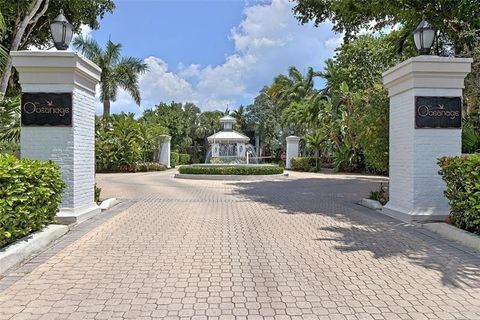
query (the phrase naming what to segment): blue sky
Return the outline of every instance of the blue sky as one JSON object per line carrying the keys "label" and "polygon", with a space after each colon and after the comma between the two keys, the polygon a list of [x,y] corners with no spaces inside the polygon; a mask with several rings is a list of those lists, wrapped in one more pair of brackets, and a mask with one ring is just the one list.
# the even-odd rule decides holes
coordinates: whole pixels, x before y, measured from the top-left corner
{"label": "blue sky", "polygon": [[[257,1],[225,0],[116,0],[117,7],[113,13],[105,16],[101,22],[99,30],[83,30],[103,45],[109,38],[123,44],[123,54],[143,58],[149,67],[149,72],[140,78],[142,98],[142,107],[137,107],[125,92],[120,92],[118,99],[113,105],[112,112],[129,111],[139,113],[161,101],[195,102],[202,110],[224,109],[228,103],[231,108],[250,103],[264,85],[268,85],[276,74],[284,73],[291,64],[303,71],[309,66],[321,71],[325,59],[333,55],[335,47],[340,44],[341,36],[333,33],[328,22],[316,28],[311,25],[300,26],[291,13],[292,4],[287,0]],[[98,103],[97,112],[102,107]]]}

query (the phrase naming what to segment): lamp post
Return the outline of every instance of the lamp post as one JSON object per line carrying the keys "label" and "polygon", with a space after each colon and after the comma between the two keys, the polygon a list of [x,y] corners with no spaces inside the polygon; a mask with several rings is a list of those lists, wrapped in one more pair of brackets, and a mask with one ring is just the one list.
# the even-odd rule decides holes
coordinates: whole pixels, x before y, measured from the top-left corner
{"label": "lamp post", "polygon": [[73,35],[73,28],[64,15],[61,9],[59,14],[50,25],[51,34],[54,42],[54,46],[59,50],[67,50],[72,39]]}
{"label": "lamp post", "polygon": [[419,24],[414,32],[414,41],[419,53],[422,55],[429,55],[435,36],[435,29],[423,18]]}

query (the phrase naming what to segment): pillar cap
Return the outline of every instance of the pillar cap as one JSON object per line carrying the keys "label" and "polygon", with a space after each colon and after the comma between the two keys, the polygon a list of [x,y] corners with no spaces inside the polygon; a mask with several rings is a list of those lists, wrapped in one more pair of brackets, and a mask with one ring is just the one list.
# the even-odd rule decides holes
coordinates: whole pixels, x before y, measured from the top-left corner
{"label": "pillar cap", "polygon": [[400,63],[388,70],[382,74],[383,79],[383,83],[390,92],[390,96],[394,95],[413,88],[429,88],[452,89],[463,89],[464,85],[464,79],[470,72],[473,59],[469,58],[463,58],[428,56],[423,55],[414,57]]}
{"label": "pillar cap", "polygon": [[287,137],[286,136],[286,141],[289,142],[298,142],[302,139],[301,138],[297,136],[292,135]]}
{"label": "pillar cap", "polygon": [[15,51],[9,52],[13,60],[13,64],[15,68],[75,68],[79,68],[98,82],[102,71],[100,67],[93,62],[77,52],[63,51],[35,51],[23,50],[21,51]]}
{"label": "pillar cap", "polygon": [[166,143],[171,141],[171,136],[167,135],[160,135],[160,137],[163,141],[163,143]]}

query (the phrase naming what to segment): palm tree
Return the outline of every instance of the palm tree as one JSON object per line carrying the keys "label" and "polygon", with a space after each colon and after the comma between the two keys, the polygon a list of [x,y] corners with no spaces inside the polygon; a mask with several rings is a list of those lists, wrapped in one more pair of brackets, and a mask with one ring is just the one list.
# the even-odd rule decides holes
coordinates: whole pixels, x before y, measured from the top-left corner
{"label": "palm tree", "polygon": [[[4,70],[7,63],[8,57],[8,50],[4,47],[0,45],[0,77],[1,75],[3,70]],[[1,12],[0,13],[0,36],[2,36],[5,32],[7,28],[6,27],[5,21]],[[0,99],[2,98],[1,96]]]}
{"label": "palm tree", "polygon": [[245,107],[242,104],[240,107],[232,112],[232,116],[236,119],[236,125],[237,123],[239,129],[243,132],[247,131],[248,121]]}
{"label": "palm tree", "polygon": [[321,130],[317,130],[312,133],[305,136],[305,139],[307,144],[307,148],[308,148],[314,151],[315,155],[316,163],[316,170],[320,169],[319,168],[319,159],[320,151],[323,147],[324,145],[325,137],[322,132]]}
{"label": "palm tree", "polygon": [[20,99],[18,95],[17,97],[11,98],[0,99],[0,142],[18,142],[20,137]]}
{"label": "palm tree", "polygon": [[304,76],[295,66],[291,66],[288,71],[288,75],[280,75],[275,78],[271,86],[267,91],[267,93],[278,107],[282,110],[288,107],[291,103],[300,101],[306,98],[315,98],[317,92],[314,87],[314,78],[318,77],[322,74],[314,70],[310,66]]}
{"label": "palm tree", "polygon": [[81,36],[74,38],[72,45],[77,49],[81,51],[83,55],[90,59],[102,69],[100,84],[101,93],[100,97],[103,103],[103,116],[107,118],[110,114],[110,102],[116,100],[119,87],[127,91],[137,104],[140,105],[141,101],[138,79],[139,75],[145,73],[148,69],[147,65],[140,59],[132,57],[121,57],[121,44],[115,44],[109,39],[104,49],[93,39]]}

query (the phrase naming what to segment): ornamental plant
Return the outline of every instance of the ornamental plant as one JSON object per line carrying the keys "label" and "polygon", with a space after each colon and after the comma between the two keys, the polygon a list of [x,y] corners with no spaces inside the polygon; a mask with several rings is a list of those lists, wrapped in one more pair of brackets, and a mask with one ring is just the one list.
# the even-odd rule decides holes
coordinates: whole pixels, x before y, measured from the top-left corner
{"label": "ornamental plant", "polygon": [[58,166],[51,161],[45,162],[27,159],[18,159],[12,155],[0,155],[0,247],[4,246],[33,232],[40,230],[45,226],[55,222],[54,218],[57,212],[66,185],[62,179]]}
{"label": "ornamental plant", "polygon": [[178,164],[179,166],[180,154],[177,152],[171,152],[170,155],[170,164],[172,168],[176,167]]}
{"label": "ornamental plant", "polygon": [[266,175],[283,174],[283,168],[278,166],[270,165],[255,165],[251,166],[245,165],[190,165],[186,166],[181,166],[179,169],[179,173],[184,174],[195,174],[218,175]]}
{"label": "ornamental plant", "polygon": [[[315,159],[310,157],[293,157],[291,161],[291,164],[292,170],[296,171],[300,171],[309,172],[311,168],[315,168]],[[312,159],[313,161],[313,166],[312,163]]]}
{"label": "ornamental plant", "polygon": [[439,159],[438,163],[441,168],[439,172],[446,184],[446,189],[444,193],[449,200],[451,211],[450,221],[456,226],[460,228],[480,235],[480,153],[455,157],[444,157]]}

